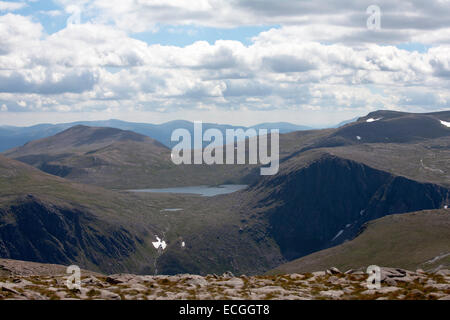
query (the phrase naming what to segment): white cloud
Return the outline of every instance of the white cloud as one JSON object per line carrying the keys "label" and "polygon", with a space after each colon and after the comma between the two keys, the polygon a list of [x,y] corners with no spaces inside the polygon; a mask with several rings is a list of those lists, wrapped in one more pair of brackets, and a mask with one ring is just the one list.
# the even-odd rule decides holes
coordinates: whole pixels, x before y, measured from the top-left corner
{"label": "white cloud", "polygon": [[[201,105],[208,104],[221,108],[241,107],[258,109],[271,106],[277,108],[354,107],[419,106],[432,101],[436,104],[445,106],[448,102],[447,98],[437,95],[437,83],[448,84],[447,73],[449,69],[448,48],[443,46],[434,48],[426,53],[410,52],[389,46],[368,45],[354,48],[342,44],[326,45],[293,37],[283,29],[275,29],[255,37],[251,45],[246,46],[237,41],[218,41],[214,44],[199,42],[183,47],[152,45],[131,38],[125,33],[110,26],[91,24],[73,25],[45,38],[40,32],[27,33],[27,29],[40,30],[40,27],[23,17],[1,16],[0,23],[6,24],[21,18],[23,22],[20,29],[4,28],[8,32],[0,34],[5,39],[12,38],[10,33],[14,32],[16,41],[10,44],[10,50],[0,57],[0,92],[16,95],[31,94],[52,95],[55,99],[41,103],[40,108],[59,108],[63,105],[72,110],[88,107],[94,109],[133,104],[142,109],[154,109],[175,110],[184,106],[195,108]],[[386,92],[393,86],[414,86],[414,90],[408,92],[404,87],[388,99]],[[410,101],[400,96],[401,92],[417,97]],[[379,92],[368,89],[366,85],[373,85]],[[109,72],[110,68],[119,68],[119,72]],[[259,97],[259,101],[251,101],[251,97]],[[12,60],[16,67],[11,70]],[[37,105],[30,101],[30,106]]]}
{"label": "white cloud", "polygon": [[14,11],[19,10],[27,6],[27,4],[23,2],[14,2],[4,1],[0,1],[0,11]]}
{"label": "white cloud", "polygon": [[[434,30],[422,31],[420,24],[417,29],[402,29],[387,18],[388,29],[373,33],[344,18],[348,12],[338,6],[321,11],[301,3],[262,6],[262,2],[234,1],[233,6],[222,1],[201,1],[193,3],[182,1],[165,2],[157,1],[122,1],[114,6],[100,0],[74,3],[86,10],[100,10],[101,14],[85,24],[69,26],[51,35],[45,34],[41,25],[31,18],[9,13],[0,17],[0,104],[8,105],[8,112],[39,111],[80,112],[101,111],[109,112],[130,111],[172,112],[209,110],[218,115],[225,111],[257,112],[272,110],[291,115],[297,111],[346,112],[356,110],[361,113],[382,108],[420,111],[432,109],[448,109],[450,105],[450,46],[443,42],[422,53],[402,50],[392,46],[376,44],[383,36],[386,44],[401,39],[415,39],[430,32],[432,41],[440,40]],[[132,30],[147,30],[160,22],[179,24],[198,24],[216,26],[242,25],[242,21],[255,21],[259,13],[262,23],[274,23],[278,19],[285,22],[280,28],[273,28],[254,37],[249,46],[237,41],[222,40],[211,44],[205,41],[199,41],[184,47],[153,45],[132,38],[128,32]],[[436,5],[424,10],[424,16],[442,7]],[[393,12],[398,12],[400,6],[383,2]],[[409,11],[421,6],[419,2],[410,1]],[[305,16],[296,13],[300,7],[310,13]],[[72,1],[60,1],[66,11]],[[350,13],[359,12],[354,5]],[[107,21],[113,21],[117,24],[102,24]],[[181,12],[188,6],[188,13]],[[127,25],[130,21],[138,25]],[[444,22],[442,28],[448,30]]]}
{"label": "white cloud", "polygon": [[[38,41],[39,41],[42,35],[42,26],[38,23],[34,23],[29,17],[8,13],[8,14],[0,16],[0,59],[5,59],[4,54],[12,53],[17,57],[22,49],[26,51],[34,45]],[[14,66],[18,65],[13,61],[9,61]]]}
{"label": "white cloud", "polygon": [[51,10],[45,11],[47,10],[42,10],[38,12],[41,14],[46,15],[52,17],[57,17],[62,15],[64,13],[60,10]]}
{"label": "white cloud", "polygon": [[335,1],[321,0],[283,1],[271,2],[263,0],[199,0],[195,1],[175,0],[170,1],[158,0],[95,0],[75,1],[57,0],[66,8],[71,4],[83,9],[83,15],[92,16],[94,21],[102,23],[112,22],[119,28],[133,33],[147,31],[156,31],[160,25],[183,26],[199,26],[229,28],[245,26],[278,25],[285,27],[293,26],[297,37],[301,37],[305,40],[351,43],[381,42],[385,43],[414,42],[431,43],[448,42],[450,30],[450,4],[448,0],[427,1],[425,5],[422,0],[407,0],[399,2],[388,0],[380,0],[376,3],[381,9],[381,30],[374,32],[367,29],[366,22],[369,16],[366,12],[366,8],[374,4],[372,0],[349,0]]}

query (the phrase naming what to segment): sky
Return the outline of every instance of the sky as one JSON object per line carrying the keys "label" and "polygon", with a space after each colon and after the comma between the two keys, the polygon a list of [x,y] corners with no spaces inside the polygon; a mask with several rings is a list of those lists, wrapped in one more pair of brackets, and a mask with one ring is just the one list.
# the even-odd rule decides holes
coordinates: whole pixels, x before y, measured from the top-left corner
{"label": "sky", "polygon": [[282,121],[318,127],[327,126],[381,109],[420,112],[450,110],[450,0],[379,0],[277,0],[77,0],[17,1],[0,1],[0,125],[25,125],[90,120],[119,119],[129,121],[157,123],[178,119],[244,125]]}

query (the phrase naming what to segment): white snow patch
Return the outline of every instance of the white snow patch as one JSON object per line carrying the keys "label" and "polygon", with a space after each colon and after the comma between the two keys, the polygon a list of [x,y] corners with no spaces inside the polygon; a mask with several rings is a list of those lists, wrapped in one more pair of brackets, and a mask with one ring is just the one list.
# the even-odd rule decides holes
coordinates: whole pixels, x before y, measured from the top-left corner
{"label": "white snow patch", "polygon": [[166,242],[163,240],[162,240],[157,236],[155,236],[157,240],[157,242],[152,242],[153,246],[157,249],[160,249],[165,250],[167,246]]}
{"label": "white snow patch", "polygon": [[186,245],[184,241],[181,243],[181,247],[184,248]]}
{"label": "white snow patch", "polygon": [[332,241],[336,240],[339,236],[341,236],[344,231],[345,230],[340,230],[332,240]]}
{"label": "white snow patch", "polygon": [[175,208],[171,209],[164,209],[160,211],[162,212],[172,212],[183,211],[183,209],[181,208]]}
{"label": "white snow patch", "polygon": [[365,121],[369,123],[381,120],[383,118],[373,119],[375,118],[370,118]]}
{"label": "white snow patch", "polygon": [[445,122],[447,121],[440,120],[441,124],[445,126],[450,128],[450,122]]}
{"label": "white snow patch", "polygon": [[444,174],[444,173],[445,172],[440,169],[435,169],[428,167],[424,165],[423,159],[420,160],[421,165],[423,168],[424,169],[434,172],[435,172],[439,173]]}
{"label": "white snow patch", "polygon": [[357,140],[361,140],[362,138],[360,136],[356,136]]}

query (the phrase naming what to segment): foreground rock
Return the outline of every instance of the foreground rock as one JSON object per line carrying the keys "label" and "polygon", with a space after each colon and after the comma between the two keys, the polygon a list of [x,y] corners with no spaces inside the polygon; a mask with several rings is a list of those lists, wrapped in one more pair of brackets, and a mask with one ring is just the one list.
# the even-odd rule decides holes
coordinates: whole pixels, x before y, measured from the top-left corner
{"label": "foreground rock", "polygon": [[450,296],[450,270],[444,270],[434,273],[426,273],[420,270],[416,272],[392,268],[382,268],[382,282],[380,289],[369,289],[366,283],[367,275],[357,270],[351,270],[343,273],[334,268],[324,272],[271,276],[237,277],[227,273],[222,276],[212,275],[204,277],[193,275],[161,276],[144,276],[125,274],[107,276],[82,273],[80,289],[69,290],[66,286],[67,275],[56,272],[61,270],[53,269],[52,275],[44,274],[30,274],[29,267],[24,274],[11,273],[0,277],[0,299],[16,299],[29,300],[58,299],[147,300],[161,299],[165,300],[178,299],[248,299],[253,300],[276,299],[298,300],[319,299],[347,300],[352,299],[396,299],[404,300],[413,299],[448,300]]}

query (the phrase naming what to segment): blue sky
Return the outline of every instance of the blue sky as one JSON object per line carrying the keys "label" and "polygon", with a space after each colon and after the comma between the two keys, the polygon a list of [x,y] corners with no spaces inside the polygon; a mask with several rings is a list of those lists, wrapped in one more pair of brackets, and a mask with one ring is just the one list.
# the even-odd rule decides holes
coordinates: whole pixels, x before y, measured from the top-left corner
{"label": "blue sky", "polygon": [[251,44],[252,38],[256,36],[263,31],[267,31],[273,28],[277,28],[277,26],[249,26],[233,28],[218,28],[206,27],[184,26],[159,26],[158,31],[152,32],[146,32],[131,34],[131,37],[144,41],[149,44],[155,44],[179,46],[184,46],[189,45],[197,41],[206,41],[213,45],[218,40],[234,40],[239,41],[246,45]]}
{"label": "blue sky", "polygon": [[[133,121],[161,122],[178,119],[247,124],[270,121],[285,121],[313,126],[325,126],[379,109],[425,112],[450,109],[450,50],[450,0],[428,1],[408,0],[398,3],[386,0],[378,1],[380,26],[374,29],[368,27],[366,21],[372,17],[366,11],[373,1],[291,0],[287,1],[229,0],[162,1],[158,0],[69,0],[37,1],[23,0],[19,1],[0,1],[0,124],[31,124],[35,123],[116,118]],[[80,12],[80,22],[73,18],[75,12]]]}

